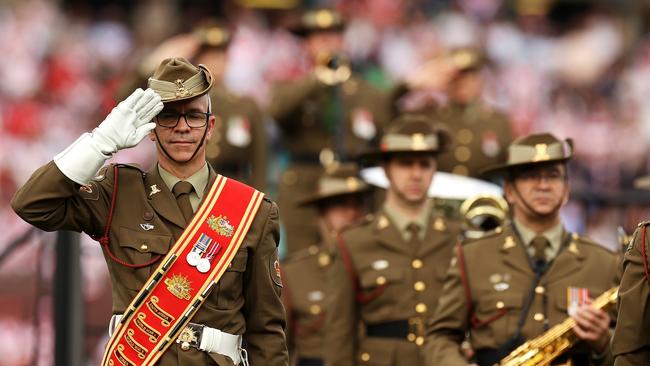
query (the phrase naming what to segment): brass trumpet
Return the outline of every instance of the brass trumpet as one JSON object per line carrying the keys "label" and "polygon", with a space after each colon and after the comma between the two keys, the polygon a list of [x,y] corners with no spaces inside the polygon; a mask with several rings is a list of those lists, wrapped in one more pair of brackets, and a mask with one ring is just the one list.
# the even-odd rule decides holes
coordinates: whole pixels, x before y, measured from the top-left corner
{"label": "brass trumpet", "polygon": [[480,238],[486,232],[502,226],[508,217],[509,211],[509,206],[503,197],[490,194],[482,194],[466,199],[460,206],[459,211],[464,222],[465,230],[465,237],[471,239]]}
{"label": "brass trumpet", "polygon": [[321,52],[316,59],[316,65],[314,71],[318,80],[325,84],[330,86],[344,83],[346,81],[352,76],[350,60],[342,54],[334,54],[326,52]]}

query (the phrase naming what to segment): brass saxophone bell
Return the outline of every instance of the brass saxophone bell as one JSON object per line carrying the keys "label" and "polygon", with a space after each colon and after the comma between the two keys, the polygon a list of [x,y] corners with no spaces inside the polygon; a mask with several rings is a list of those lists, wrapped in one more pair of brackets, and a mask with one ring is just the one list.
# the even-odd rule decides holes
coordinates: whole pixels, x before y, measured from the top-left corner
{"label": "brass saxophone bell", "polygon": [[502,197],[490,194],[481,194],[467,199],[462,203],[459,209],[465,228],[465,236],[472,239],[481,237],[487,232],[502,226],[508,218],[509,210],[508,204]]}

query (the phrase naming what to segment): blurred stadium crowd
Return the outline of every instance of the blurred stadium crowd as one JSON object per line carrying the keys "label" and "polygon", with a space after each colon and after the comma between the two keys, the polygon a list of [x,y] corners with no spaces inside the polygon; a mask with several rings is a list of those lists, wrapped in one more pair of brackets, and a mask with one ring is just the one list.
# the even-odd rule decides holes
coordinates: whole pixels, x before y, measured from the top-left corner
{"label": "blurred stadium crowd", "polygon": [[[511,117],[514,136],[548,130],[559,137],[573,137],[576,148],[571,180],[575,194],[564,215],[573,228],[601,242],[616,243],[616,226],[621,225],[627,232],[650,214],[650,201],[632,187],[634,179],[649,173],[650,105],[646,99],[650,92],[650,7],[637,1],[419,0],[312,1],[310,5],[336,6],[348,19],[343,41],[355,69],[376,86],[387,89],[408,77],[414,69],[458,46],[480,48],[486,57],[484,101]],[[300,76],[310,68],[299,40],[284,28],[285,12],[242,6],[242,2],[151,0],[128,2],[22,0],[0,2],[0,107],[0,226],[5,234],[0,237],[0,253],[30,227],[11,212],[8,203],[17,188],[34,171],[85,131],[92,130],[114,105],[120,88],[145,56],[166,38],[189,31],[205,16],[224,18],[234,31],[224,82],[235,92],[253,97],[263,109],[269,105],[271,83]],[[0,264],[1,283],[22,284],[0,288],[0,365],[30,365],[35,354],[43,365],[50,363],[52,346],[51,293],[52,255],[52,234],[37,234]],[[99,249],[88,238],[83,245],[84,288],[87,307],[87,353],[92,361],[110,314],[110,288]],[[433,90],[413,94],[402,104],[405,109],[445,99],[444,91]],[[117,154],[116,161],[135,161],[147,167],[154,159],[151,148],[138,148]],[[282,154],[276,142],[278,133],[269,117],[265,128],[271,140],[269,162],[274,167]],[[273,192],[278,180],[277,168],[268,170],[268,192]],[[43,314],[34,325],[34,313]]]}

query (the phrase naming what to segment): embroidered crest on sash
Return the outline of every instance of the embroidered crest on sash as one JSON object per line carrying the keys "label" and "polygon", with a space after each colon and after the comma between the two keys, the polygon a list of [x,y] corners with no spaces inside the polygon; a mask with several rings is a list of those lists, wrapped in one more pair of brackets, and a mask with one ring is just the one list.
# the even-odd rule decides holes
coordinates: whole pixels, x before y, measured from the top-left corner
{"label": "embroidered crest on sash", "polygon": [[186,300],[190,300],[190,293],[192,290],[190,281],[184,276],[179,274],[175,274],[170,278],[168,278],[164,281],[167,286],[167,289],[175,296],[180,299]]}

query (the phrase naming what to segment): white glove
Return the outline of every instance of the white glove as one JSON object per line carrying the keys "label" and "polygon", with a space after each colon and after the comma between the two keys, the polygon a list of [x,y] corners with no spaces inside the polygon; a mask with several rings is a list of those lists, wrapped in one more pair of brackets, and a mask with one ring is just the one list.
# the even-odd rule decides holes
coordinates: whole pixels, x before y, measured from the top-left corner
{"label": "white glove", "polygon": [[159,95],[151,89],[144,90],[138,89],[127,98],[116,106],[101,124],[91,133],[85,133],[71,145],[62,152],[54,157],[54,161],[63,174],[72,180],[83,185],[88,183],[107,159],[120,149],[129,148],[137,145],[157,125],[151,120],[164,108]]}

